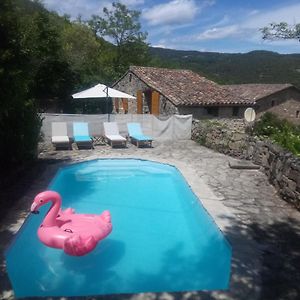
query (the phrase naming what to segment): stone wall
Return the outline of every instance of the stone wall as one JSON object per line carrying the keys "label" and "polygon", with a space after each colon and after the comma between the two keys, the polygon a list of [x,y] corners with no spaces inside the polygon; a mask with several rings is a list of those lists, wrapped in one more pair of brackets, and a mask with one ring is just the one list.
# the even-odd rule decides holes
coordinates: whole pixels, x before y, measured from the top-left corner
{"label": "stone wall", "polygon": [[269,141],[261,141],[254,138],[249,142],[248,154],[248,158],[252,160],[255,163],[262,166],[265,173],[269,179],[270,183],[275,186],[282,198],[296,206],[300,211],[300,158],[298,158],[289,152],[274,144]]}
{"label": "stone wall", "polygon": [[225,154],[245,159],[251,160],[256,164],[260,165],[267,176],[271,184],[273,184],[283,199],[292,204],[300,210],[300,159],[287,151],[269,141],[263,141],[248,134],[252,130],[240,119],[218,119],[216,120],[194,120],[192,128],[192,139],[203,145]]}
{"label": "stone wall", "polygon": [[218,151],[226,154],[242,158],[247,158],[247,152],[248,135],[246,133],[246,127],[242,119],[218,119],[196,120],[194,118],[192,129],[192,139],[199,142],[201,144]]}

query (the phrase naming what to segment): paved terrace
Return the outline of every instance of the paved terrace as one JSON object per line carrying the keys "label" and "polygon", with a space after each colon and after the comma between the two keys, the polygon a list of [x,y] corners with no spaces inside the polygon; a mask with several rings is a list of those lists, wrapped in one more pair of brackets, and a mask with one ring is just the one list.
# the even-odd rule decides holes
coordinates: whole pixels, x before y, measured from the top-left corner
{"label": "paved terrace", "polygon": [[[300,299],[300,213],[280,198],[263,173],[258,170],[248,170],[230,169],[228,163],[236,160],[203,147],[191,141],[183,141],[174,143],[154,143],[153,149],[146,148],[138,149],[130,144],[127,149],[112,149],[106,145],[96,146],[94,150],[52,151],[45,151],[40,154],[40,161],[32,171],[34,175],[21,178],[13,189],[22,191],[22,195],[11,210],[0,222],[0,251],[1,255],[0,270],[0,299],[13,299],[13,294],[5,270],[5,265],[3,252],[27,216],[32,199],[39,192],[45,189],[59,167],[79,161],[111,157],[130,157],[146,159],[168,163],[176,166],[184,176],[230,242],[233,250],[231,281],[229,291],[170,293],[151,293],[128,295],[120,295],[97,297],[99,299],[122,299],[131,300],[158,299],[162,300],[181,299],[190,300],[223,299],[250,300],[261,299]],[[88,297],[88,299],[95,299],[96,297]]]}

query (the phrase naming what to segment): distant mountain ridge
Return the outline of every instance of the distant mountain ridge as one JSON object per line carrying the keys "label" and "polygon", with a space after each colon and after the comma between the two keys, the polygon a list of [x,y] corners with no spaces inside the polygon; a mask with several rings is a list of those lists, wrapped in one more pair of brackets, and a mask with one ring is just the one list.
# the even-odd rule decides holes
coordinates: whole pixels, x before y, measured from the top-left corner
{"label": "distant mountain ridge", "polygon": [[[203,75],[212,80],[222,84],[262,83],[291,83],[300,89],[300,54],[280,54],[275,52],[265,51],[254,51],[247,53],[224,53],[210,52],[188,51],[149,47],[150,55],[160,61],[160,66],[174,68],[189,69]],[[299,47],[300,50],[300,42]]]}

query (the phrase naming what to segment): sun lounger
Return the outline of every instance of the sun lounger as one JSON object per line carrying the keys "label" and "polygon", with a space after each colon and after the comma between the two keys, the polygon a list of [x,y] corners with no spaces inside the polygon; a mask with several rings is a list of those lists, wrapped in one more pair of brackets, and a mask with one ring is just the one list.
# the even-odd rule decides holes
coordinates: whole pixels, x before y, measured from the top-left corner
{"label": "sun lounger", "polygon": [[88,125],[88,123],[82,122],[74,122],[73,125],[73,130],[74,142],[77,144],[78,148],[85,147],[92,148],[93,146],[92,142],[92,138],[89,134]]}
{"label": "sun lounger", "polygon": [[52,125],[52,135],[51,140],[56,149],[61,147],[62,148],[66,148],[71,149],[71,146],[69,138],[67,134],[67,124],[64,122],[52,122],[51,127]]}
{"label": "sun lounger", "polygon": [[126,142],[127,142],[126,138],[125,138],[119,134],[119,130],[116,122],[105,122],[103,123],[104,127],[104,135],[109,144],[113,147],[115,145],[124,145],[126,148]]}
{"label": "sun lounger", "polygon": [[139,145],[147,145],[152,148],[152,144],[153,138],[148,136],[144,135],[141,128],[140,123],[128,123],[127,125],[129,137],[132,143],[139,147]]}

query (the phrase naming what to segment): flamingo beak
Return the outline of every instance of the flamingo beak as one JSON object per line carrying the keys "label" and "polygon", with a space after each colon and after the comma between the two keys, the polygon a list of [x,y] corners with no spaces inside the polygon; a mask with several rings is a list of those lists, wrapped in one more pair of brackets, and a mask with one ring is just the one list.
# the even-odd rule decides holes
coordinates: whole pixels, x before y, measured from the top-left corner
{"label": "flamingo beak", "polygon": [[37,209],[37,204],[34,202],[33,202],[30,209],[31,213],[35,214],[39,214],[39,211]]}

